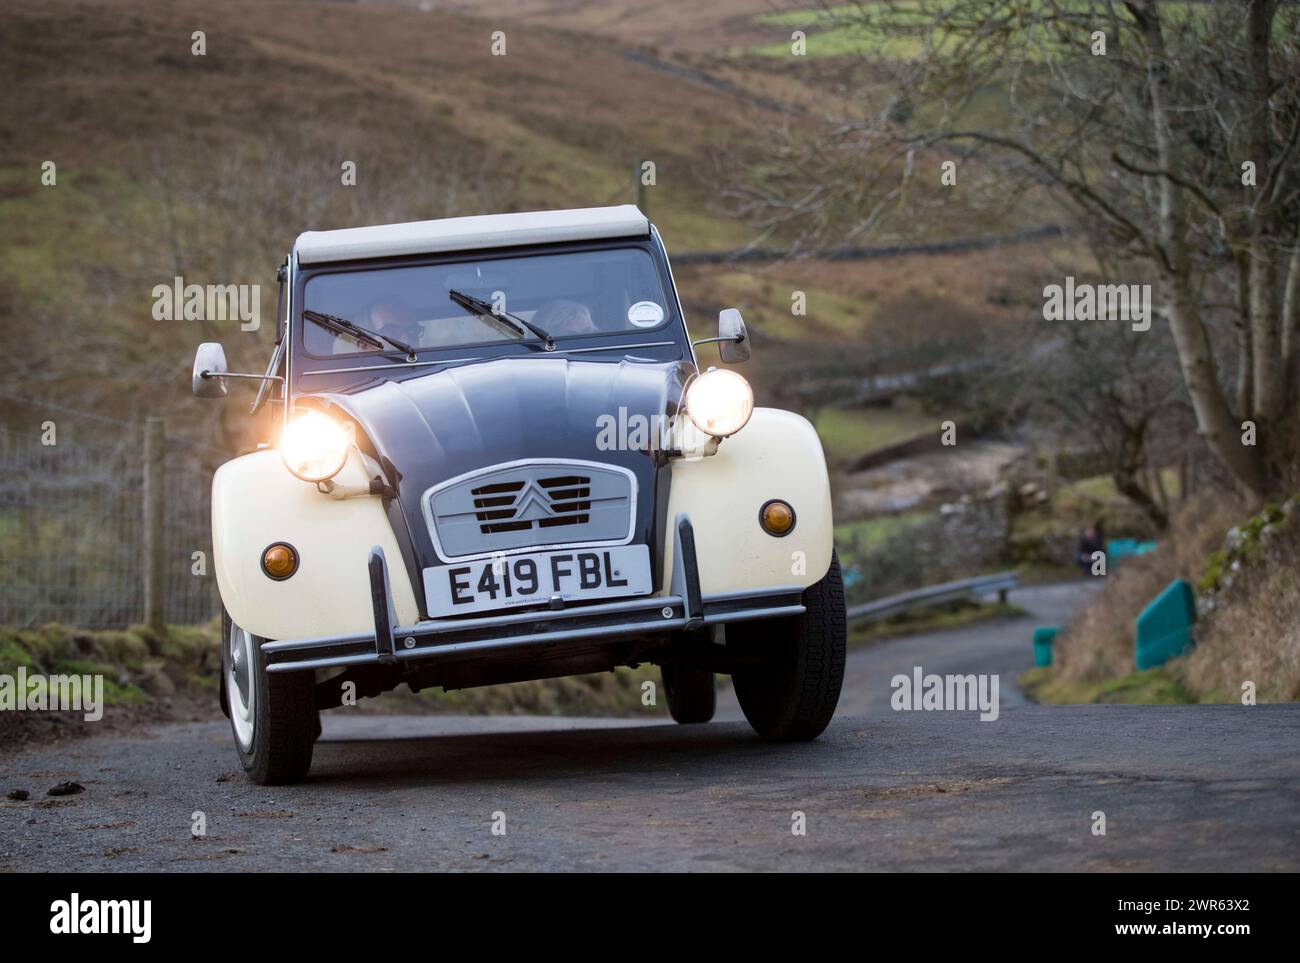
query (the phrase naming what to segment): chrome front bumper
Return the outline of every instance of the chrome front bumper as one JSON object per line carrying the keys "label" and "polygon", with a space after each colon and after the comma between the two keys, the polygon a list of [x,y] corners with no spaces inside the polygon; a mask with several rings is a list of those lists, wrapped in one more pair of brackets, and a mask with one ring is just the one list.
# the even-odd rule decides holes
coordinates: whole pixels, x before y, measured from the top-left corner
{"label": "chrome front bumper", "polygon": [[674,524],[674,563],[669,594],[566,608],[507,613],[488,617],[426,620],[407,627],[396,625],[385,554],[378,545],[370,550],[368,567],[374,618],[374,633],[295,640],[268,641],[262,644],[270,673],[370,665],[394,665],[409,661],[429,663],[544,649],[576,641],[606,641],[699,628],[716,624],[803,614],[802,587],[793,585],[761,590],[702,595],[690,518],[680,514]]}

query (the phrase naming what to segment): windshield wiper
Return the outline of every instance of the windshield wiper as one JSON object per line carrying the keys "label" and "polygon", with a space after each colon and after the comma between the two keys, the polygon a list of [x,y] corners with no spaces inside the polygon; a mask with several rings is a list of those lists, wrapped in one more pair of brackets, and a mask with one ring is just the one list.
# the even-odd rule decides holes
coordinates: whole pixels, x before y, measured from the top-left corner
{"label": "windshield wiper", "polygon": [[412,360],[416,357],[415,347],[397,339],[363,327],[345,318],[305,308],[302,313],[304,318],[336,332],[348,335],[361,343],[367,344],[382,350],[385,342],[403,352]]}
{"label": "windshield wiper", "polygon": [[555,345],[553,336],[541,328],[522,318],[507,312],[497,311],[491,303],[451,288],[448,293],[451,300],[463,308],[479,316],[492,318],[512,329],[522,336],[526,336],[524,327],[543,340],[548,351],[554,350]]}

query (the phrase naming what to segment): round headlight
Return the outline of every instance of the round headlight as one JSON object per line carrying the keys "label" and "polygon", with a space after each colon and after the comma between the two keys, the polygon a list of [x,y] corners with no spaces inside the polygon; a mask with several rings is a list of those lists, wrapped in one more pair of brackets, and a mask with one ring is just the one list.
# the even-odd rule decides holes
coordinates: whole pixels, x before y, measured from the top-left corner
{"label": "round headlight", "polygon": [[327,480],[339,472],[345,464],[352,438],[343,425],[323,413],[309,410],[294,416],[286,426],[281,438],[280,447],[284,463],[293,474],[309,483]]}
{"label": "round headlight", "polygon": [[692,421],[703,432],[716,437],[728,437],[743,428],[750,418],[753,408],[753,398],[751,386],[742,376],[728,369],[715,369],[702,374],[691,382],[686,393],[686,409]]}

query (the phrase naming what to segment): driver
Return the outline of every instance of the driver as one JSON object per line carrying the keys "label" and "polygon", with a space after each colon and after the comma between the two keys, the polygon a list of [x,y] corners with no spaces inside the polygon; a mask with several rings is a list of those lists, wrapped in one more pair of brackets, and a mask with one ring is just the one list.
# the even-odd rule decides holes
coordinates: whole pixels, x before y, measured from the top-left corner
{"label": "driver", "polygon": [[384,298],[373,303],[368,310],[365,326],[378,333],[393,337],[413,346],[419,346],[422,334],[420,322],[412,308],[403,301],[393,298]]}
{"label": "driver", "polygon": [[590,311],[586,305],[576,301],[558,299],[545,302],[535,313],[530,320],[536,325],[554,336],[568,336],[592,334],[598,331],[592,319]]}

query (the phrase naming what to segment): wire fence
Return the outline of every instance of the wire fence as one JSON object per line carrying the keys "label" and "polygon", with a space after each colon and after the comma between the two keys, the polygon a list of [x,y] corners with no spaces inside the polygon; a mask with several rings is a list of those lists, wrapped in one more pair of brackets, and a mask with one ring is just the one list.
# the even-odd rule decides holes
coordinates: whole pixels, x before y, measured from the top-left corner
{"label": "wire fence", "polygon": [[[33,403],[6,405],[0,423],[0,625],[30,627],[52,622],[87,628],[118,628],[145,621],[145,559],[143,423],[121,421],[65,407]],[[211,561],[210,502],[211,473],[202,462],[209,450],[177,438],[168,438],[164,447],[163,524],[160,545],[164,617],[172,624],[200,624],[220,612]]]}

